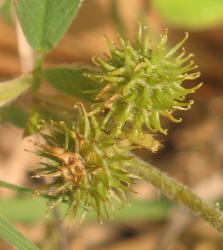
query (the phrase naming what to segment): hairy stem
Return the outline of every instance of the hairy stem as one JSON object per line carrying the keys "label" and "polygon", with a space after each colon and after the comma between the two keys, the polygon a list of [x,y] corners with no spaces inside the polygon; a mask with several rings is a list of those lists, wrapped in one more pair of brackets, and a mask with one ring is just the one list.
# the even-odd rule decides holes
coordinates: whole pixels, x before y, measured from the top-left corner
{"label": "hairy stem", "polygon": [[181,184],[174,179],[159,170],[153,166],[149,164],[144,162],[138,158],[135,158],[134,161],[135,164],[127,167],[130,171],[139,176],[143,179],[149,182],[162,192],[166,197],[177,202],[182,205],[193,213],[212,225],[215,229],[221,233],[223,233],[223,213],[217,208],[208,202],[203,200],[193,193],[185,186]]}

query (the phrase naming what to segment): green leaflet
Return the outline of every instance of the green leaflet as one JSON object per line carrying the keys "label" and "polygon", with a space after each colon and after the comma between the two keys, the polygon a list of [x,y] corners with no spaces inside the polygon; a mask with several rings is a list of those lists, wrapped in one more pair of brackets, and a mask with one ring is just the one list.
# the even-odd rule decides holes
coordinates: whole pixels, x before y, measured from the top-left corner
{"label": "green leaflet", "polygon": [[151,2],[153,6],[163,19],[169,23],[176,26],[189,29],[206,29],[214,26],[218,24],[223,21],[223,0],[195,0],[197,1],[191,0],[170,0],[166,1],[162,0],[152,0]]}
{"label": "green leaflet", "polygon": [[28,117],[28,112],[22,107],[16,103],[16,104],[11,105],[3,108],[0,113],[0,122],[3,123],[7,123],[7,122],[11,123],[16,126],[20,128],[24,128],[26,125],[26,124]]}
{"label": "green leaflet", "polygon": [[32,81],[32,76],[29,74],[12,80],[1,83],[0,84],[0,107],[4,106],[6,104],[11,101],[15,99],[20,95],[26,91],[31,85]]}
{"label": "green leaflet", "polygon": [[89,77],[84,76],[84,73],[88,71],[87,70],[76,65],[71,66],[63,65],[65,66],[56,67],[45,70],[43,74],[48,84],[50,85],[58,91],[65,94],[69,95],[73,97],[76,97],[89,102],[93,102],[93,98],[94,94],[98,93],[104,85],[98,81],[87,78]]}
{"label": "green leaflet", "polygon": [[13,22],[12,21],[11,14],[11,0],[6,0],[4,1],[0,1],[0,14],[4,19],[6,21],[9,23]]}
{"label": "green leaflet", "polygon": [[16,9],[17,14],[19,19],[24,33],[28,41],[32,47],[36,50],[44,52],[48,51],[53,48],[56,44],[63,36],[68,27],[75,16],[81,4],[82,0],[28,0],[17,0]]}
{"label": "green leaflet", "polygon": [[20,250],[37,250],[40,249],[22,235],[19,231],[2,216],[0,214],[0,237],[15,247]]}

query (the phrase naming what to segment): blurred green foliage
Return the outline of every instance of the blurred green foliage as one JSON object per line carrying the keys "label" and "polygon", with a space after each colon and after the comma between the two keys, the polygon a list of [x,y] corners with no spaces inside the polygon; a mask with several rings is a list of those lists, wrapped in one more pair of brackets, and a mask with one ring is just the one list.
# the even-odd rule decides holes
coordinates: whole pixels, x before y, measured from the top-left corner
{"label": "blurred green foliage", "polygon": [[151,0],[151,4],[155,9],[158,14],[168,23],[172,25],[176,26],[180,28],[184,28],[194,30],[205,29],[210,28],[223,22],[223,0]]}
{"label": "blurred green foliage", "polygon": [[[42,198],[38,198],[32,199],[29,197],[14,197],[16,198],[0,199],[0,211],[8,220],[16,222],[25,223],[31,223],[39,221],[44,219],[44,215],[48,208],[46,200]],[[130,202],[131,206],[129,207],[126,203],[123,209],[118,212],[118,216],[114,218],[116,222],[117,221],[124,221],[132,219],[135,220],[162,221],[161,220],[165,219],[173,203],[167,201],[161,200],[136,200],[131,199]],[[58,207],[61,215],[65,214],[67,208],[67,204],[60,204]],[[90,211],[86,217],[86,219],[91,221],[96,219],[94,211]],[[113,206],[118,209],[121,205],[116,201]],[[103,214],[105,219],[107,217]],[[109,210],[110,214],[113,213]],[[51,213],[50,211],[49,215],[50,217]],[[78,212],[81,213],[82,211]]]}

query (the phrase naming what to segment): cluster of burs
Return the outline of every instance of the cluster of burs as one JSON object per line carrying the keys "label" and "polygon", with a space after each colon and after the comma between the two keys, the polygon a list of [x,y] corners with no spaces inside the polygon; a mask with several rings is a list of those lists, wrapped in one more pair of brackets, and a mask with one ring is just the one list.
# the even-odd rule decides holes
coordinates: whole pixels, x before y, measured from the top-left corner
{"label": "cluster of burs", "polygon": [[66,215],[72,218],[77,217],[81,223],[88,211],[95,210],[101,223],[104,213],[109,217],[109,208],[115,213],[115,200],[123,205],[126,191],[131,191],[131,185],[137,177],[128,170],[128,166],[133,164],[134,155],[130,151],[139,148],[146,148],[155,153],[159,148],[160,144],[154,137],[156,132],[167,133],[161,124],[161,117],[166,117],[175,122],[182,121],[173,117],[173,112],[177,110],[188,110],[194,101],[185,101],[186,96],[199,88],[201,84],[189,89],[183,87],[182,83],[186,80],[193,80],[199,77],[199,72],[193,72],[197,67],[191,59],[192,54],[185,56],[184,48],[181,53],[177,53],[187,38],[187,33],[182,41],[172,48],[167,47],[167,30],[155,45],[150,39],[148,28],[139,23],[133,44],[118,34],[119,45],[117,46],[106,37],[110,51],[110,55],[105,54],[105,59],[93,57],[93,62],[97,69],[96,71],[83,73],[87,77],[101,82],[105,85],[94,97],[95,102],[88,111],[81,102],[77,104],[74,111],[76,115],[75,122],[66,123],[60,122],[42,123],[40,133],[47,143],[38,145],[38,153],[43,159],[35,173],[40,176],[49,177],[47,183],[38,192],[47,194],[57,198],[50,204],[51,208],[63,201],[69,204]]}

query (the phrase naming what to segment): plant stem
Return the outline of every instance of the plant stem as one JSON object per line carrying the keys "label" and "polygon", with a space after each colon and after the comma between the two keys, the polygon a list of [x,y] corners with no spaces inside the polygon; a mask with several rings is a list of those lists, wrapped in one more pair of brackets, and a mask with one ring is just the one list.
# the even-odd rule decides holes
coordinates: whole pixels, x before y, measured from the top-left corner
{"label": "plant stem", "polygon": [[35,57],[34,66],[33,76],[34,76],[33,85],[32,89],[35,91],[35,90],[39,89],[41,83],[42,73],[42,65],[43,57],[42,53],[36,52],[35,53]]}
{"label": "plant stem", "polygon": [[182,205],[193,213],[212,225],[215,229],[221,233],[223,233],[223,213],[219,209],[215,207],[211,204],[203,200],[193,193],[185,186],[166,174],[162,172],[153,166],[143,161],[138,158],[134,158],[133,163],[135,163],[130,166],[126,167],[127,169],[141,177],[145,180],[149,182],[162,192],[166,197],[177,202]]}
{"label": "plant stem", "polygon": [[126,31],[123,21],[121,19],[118,7],[118,1],[116,0],[112,0],[111,3],[111,7],[110,5],[111,11],[111,16],[114,23],[118,32],[124,37],[125,37],[125,29]]}
{"label": "plant stem", "polygon": [[59,249],[68,250],[69,250],[69,245],[67,232],[65,231],[61,222],[60,214],[57,208],[55,206],[52,211],[55,219],[57,229],[58,233],[58,237]]}

